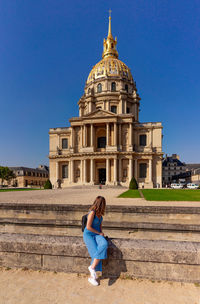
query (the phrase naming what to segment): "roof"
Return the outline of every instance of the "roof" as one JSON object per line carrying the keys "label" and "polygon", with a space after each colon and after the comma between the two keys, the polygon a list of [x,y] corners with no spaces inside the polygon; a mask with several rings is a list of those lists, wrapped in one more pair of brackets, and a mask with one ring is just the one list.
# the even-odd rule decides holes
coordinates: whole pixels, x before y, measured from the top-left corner
{"label": "roof", "polygon": [[186,166],[186,164],[182,162],[178,159],[176,159],[171,157],[167,157],[163,160],[163,164],[162,162],[163,167],[169,166],[167,165],[169,164],[172,163],[170,164],[176,163],[177,166]]}
{"label": "roof", "polygon": [[188,170],[199,169],[200,168],[200,164],[196,163],[192,164],[186,164],[186,166]]}
{"label": "roof", "polygon": [[[21,171],[21,170],[25,171],[29,171],[41,173],[48,173],[48,170],[46,169],[32,168],[24,167],[20,166],[22,167],[10,167],[8,168],[14,171]],[[45,168],[48,168],[46,165]]]}

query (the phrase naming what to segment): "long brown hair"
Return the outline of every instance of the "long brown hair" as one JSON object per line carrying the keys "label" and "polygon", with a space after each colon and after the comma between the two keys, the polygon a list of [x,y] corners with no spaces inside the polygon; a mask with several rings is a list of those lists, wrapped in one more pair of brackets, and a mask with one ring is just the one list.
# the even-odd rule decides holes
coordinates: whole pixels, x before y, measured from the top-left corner
{"label": "long brown hair", "polygon": [[101,196],[97,196],[93,204],[90,208],[89,210],[91,211],[94,210],[96,214],[100,216],[104,215],[105,212],[106,202],[105,198]]}

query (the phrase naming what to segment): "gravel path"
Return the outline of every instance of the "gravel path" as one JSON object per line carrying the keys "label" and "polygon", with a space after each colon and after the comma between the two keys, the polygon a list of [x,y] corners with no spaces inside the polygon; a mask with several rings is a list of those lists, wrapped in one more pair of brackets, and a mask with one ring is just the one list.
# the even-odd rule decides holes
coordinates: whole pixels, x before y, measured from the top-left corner
{"label": "gravel path", "polygon": [[100,195],[105,197],[108,205],[129,205],[168,206],[196,206],[200,207],[200,202],[179,202],[181,201],[173,202],[174,201],[169,202],[163,201],[161,202],[147,201],[141,198],[117,198],[121,193],[127,190],[127,188],[119,187],[103,187],[103,189],[99,189],[98,186],[86,186],[84,187],[73,187],[62,189],[49,190],[27,191],[5,192],[0,192],[0,202],[7,203],[5,202],[14,203],[39,203],[62,204],[92,204],[96,196]]}
{"label": "gravel path", "polygon": [[100,280],[100,285],[96,287],[89,285],[86,275],[82,275],[50,272],[17,269],[7,270],[3,267],[0,271],[0,303],[3,304],[78,304],[95,304],[99,303],[110,304],[200,304],[200,285],[191,283],[168,282],[164,281],[155,281],[138,279],[132,280],[127,278],[114,281],[107,279]]}

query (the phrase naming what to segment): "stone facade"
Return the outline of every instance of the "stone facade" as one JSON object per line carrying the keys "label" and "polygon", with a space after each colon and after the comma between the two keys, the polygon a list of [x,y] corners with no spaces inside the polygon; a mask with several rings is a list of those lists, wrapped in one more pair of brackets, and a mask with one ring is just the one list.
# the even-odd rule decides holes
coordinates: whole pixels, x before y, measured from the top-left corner
{"label": "stone facade", "polygon": [[122,62],[118,58],[116,47],[117,40],[113,38],[111,31],[111,17],[109,17],[109,24],[108,37],[104,41],[103,59],[93,67],[87,79],[83,95],[78,102],[79,108],[79,117],[74,117],[70,119],[70,127],[58,128],[51,128],[49,132],[50,138],[49,164],[50,168],[50,179],[54,187],[58,187],[60,184],[64,187],[75,185],[97,184],[116,185],[121,185],[128,186],[130,181],[134,175],[140,187],[150,188],[162,185],[162,124],[159,122],[139,123],[139,114],[140,98],[137,92],[136,85],[133,79],[129,68]]}

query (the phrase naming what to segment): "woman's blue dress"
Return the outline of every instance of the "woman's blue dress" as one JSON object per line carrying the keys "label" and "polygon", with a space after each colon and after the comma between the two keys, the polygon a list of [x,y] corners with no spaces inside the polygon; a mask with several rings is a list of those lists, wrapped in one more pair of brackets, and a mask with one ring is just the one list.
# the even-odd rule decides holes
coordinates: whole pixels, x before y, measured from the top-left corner
{"label": "woman's blue dress", "polygon": [[[107,258],[107,253],[108,243],[104,236],[92,232],[85,227],[83,234],[83,238],[89,253],[92,259],[91,264],[93,263],[94,258],[102,260]],[[95,213],[94,218],[92,224],[92,228],[93,228],[98,231],[101,232],[101,228],[100,227],[103,219],[101,215],[101,218],[99,219]],[[102,261],[100,261],[95,270],[98,271],[102,271]],[[95,211],[91,211],[89,212],[93,212]]]}

